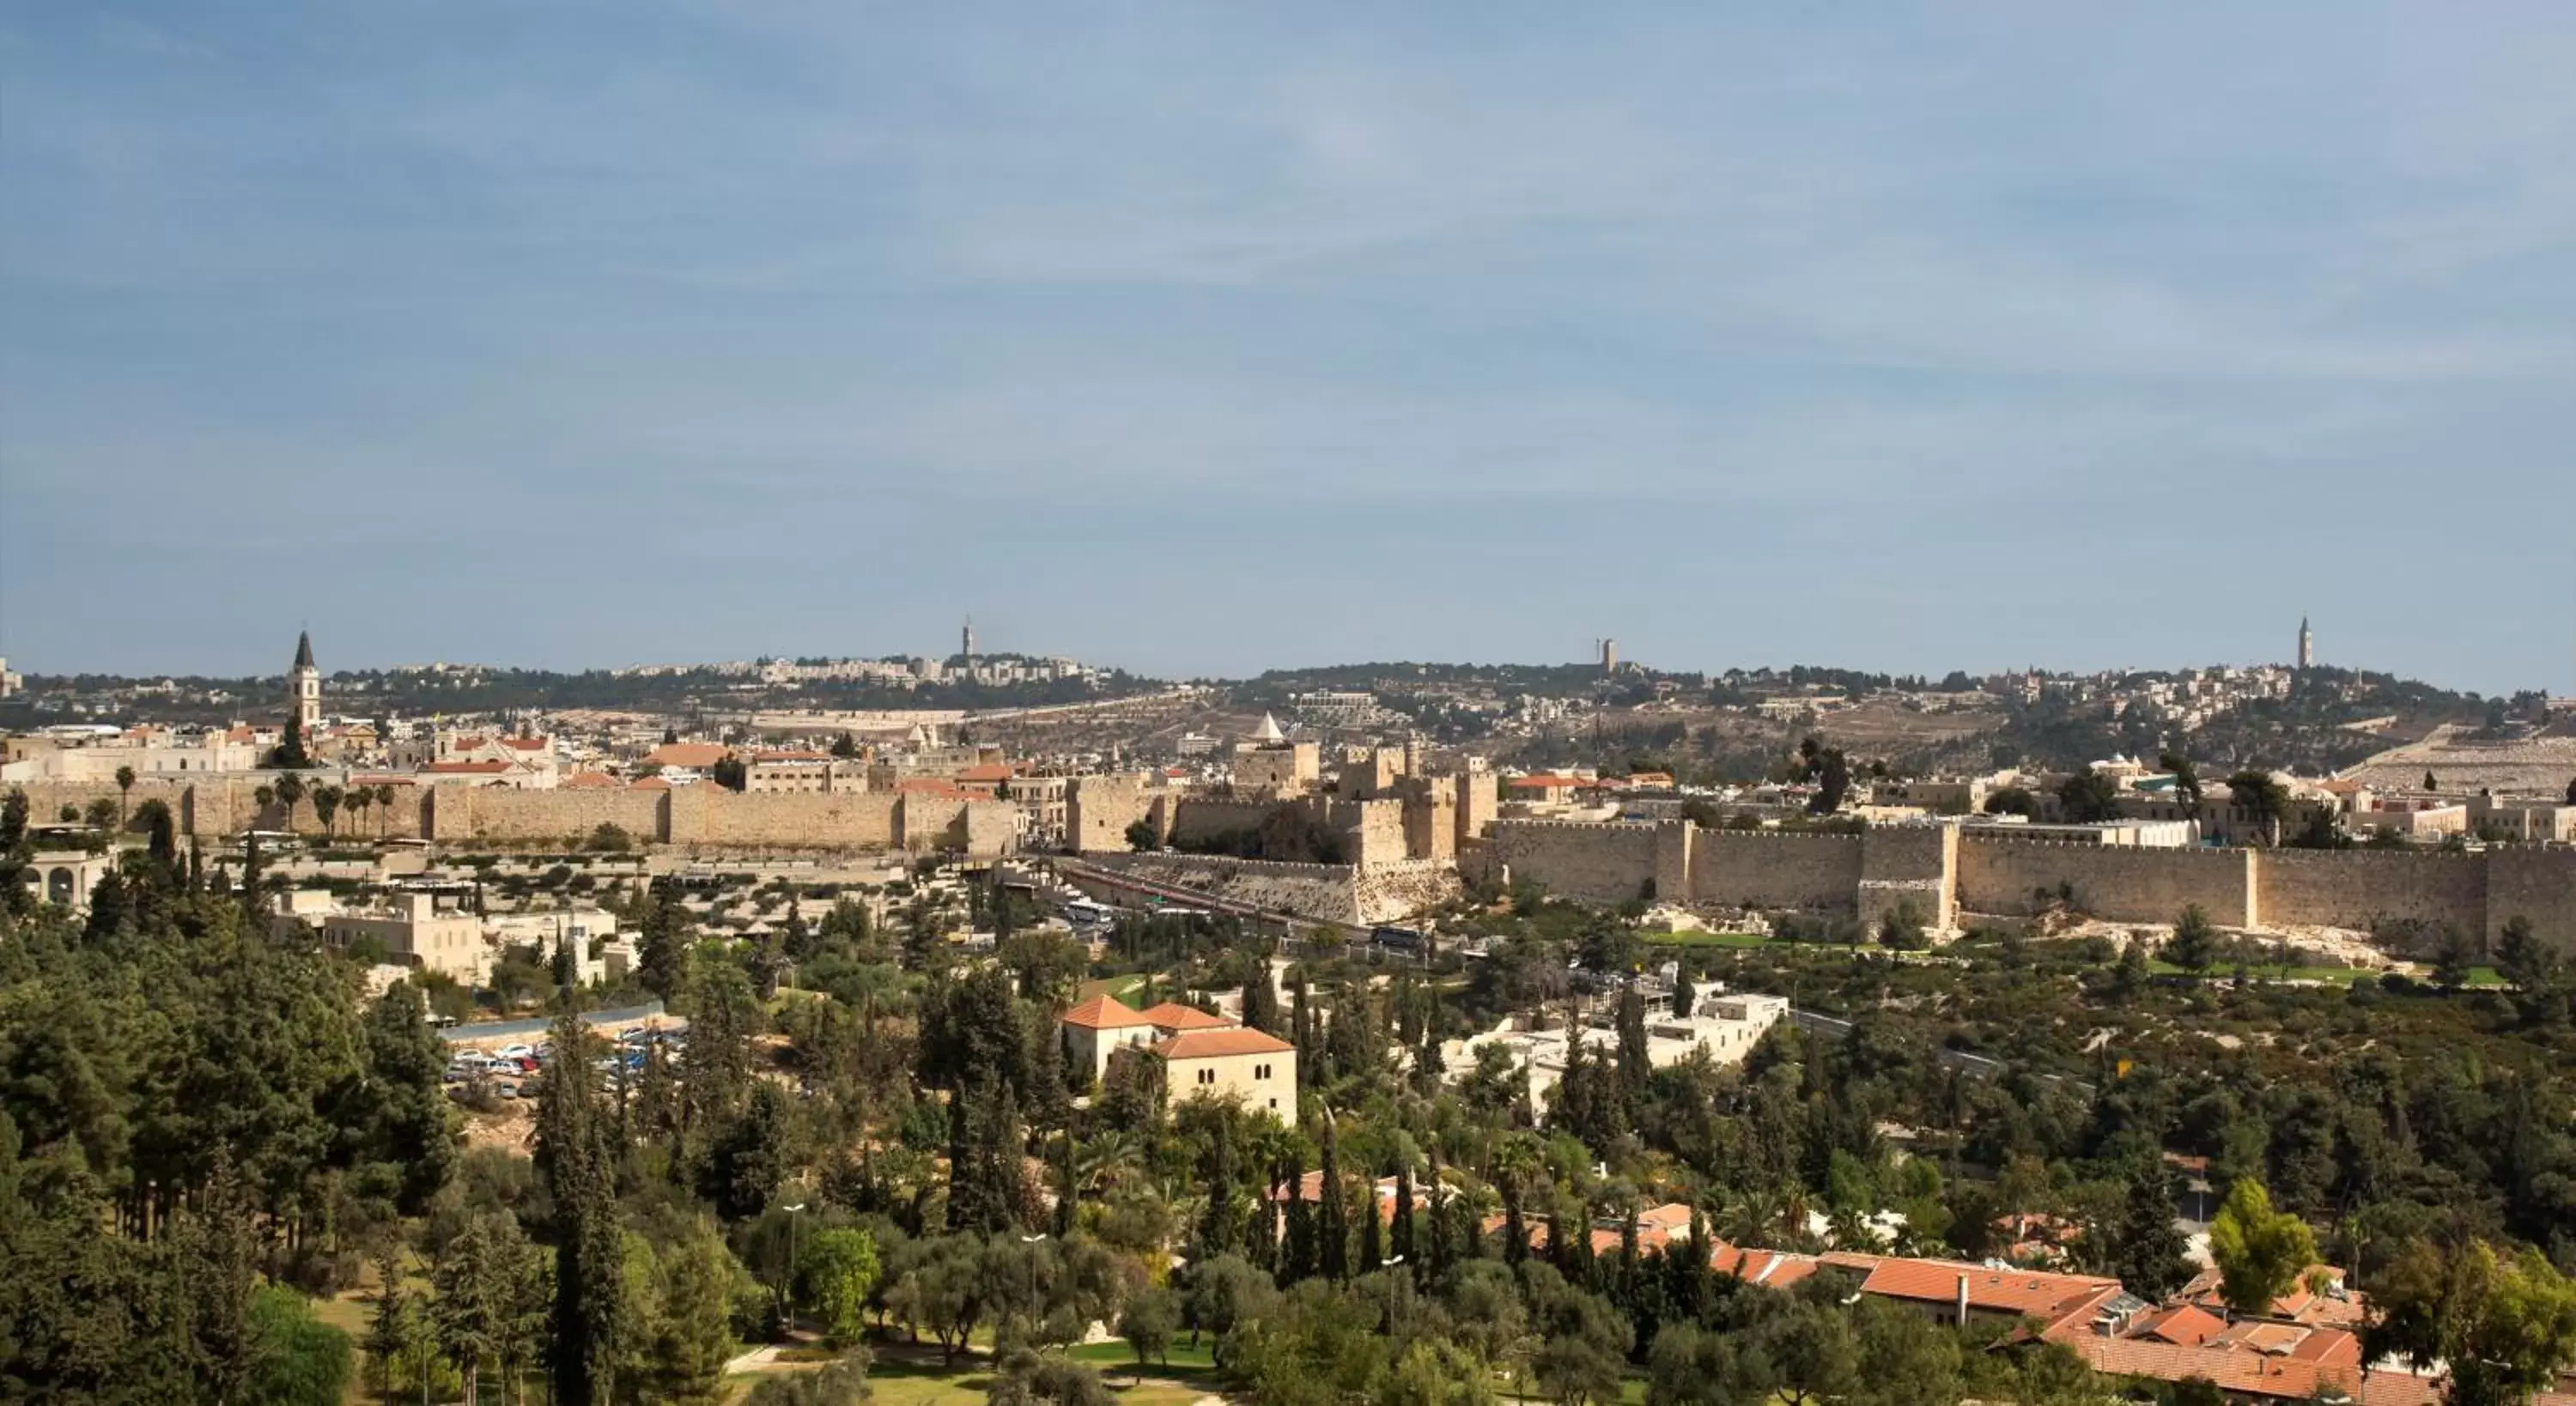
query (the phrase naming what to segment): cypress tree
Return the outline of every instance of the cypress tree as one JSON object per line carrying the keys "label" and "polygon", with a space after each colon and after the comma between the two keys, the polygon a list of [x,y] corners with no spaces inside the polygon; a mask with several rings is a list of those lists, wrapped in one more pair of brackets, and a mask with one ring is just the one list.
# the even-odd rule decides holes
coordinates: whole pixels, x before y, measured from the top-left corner
{"label": "cypress tree", "polygon": [[551,1035],[554,1057],[540,1090],[538,1163],[554,1207],[557,1238],[555,1288],[548,1367],[556,1401],[566,1406],[599,1406],[612,1395],[615,1357],[619,1343],[631,1332],[634,1306],[625,1301],[624,1240],[615,1184],[615,1156],[589,1073],[591,1040],[573,1013],[558,1016]]}
{"label": "cypress tree", "polygon": [[1373,1272],[1384,1265],[1386,1258],[1374,1180],[1364,1181],[1361,1191],[1360,1211],[1362,1222],[1361,1273]]}
{"label": "cypress tree", "polygon": [[1346,1281],[1350,1275],[1349,1255],[1348,1196],[1339,1176],[1336,1128],[1327,1114],[1321,1149],[1321,1184],[1319,1188],[1317,1228],[1320,1273],[1336,1281]]}
{"label": "cypress tree", "polygon": [[1283,1252],[1277,1277],[1283,1289],[1313,1275],[1315,1267],[1315,1235],[1311,1211],[1303,1195],[1302,1154],[1296,1154],[1288,1164],[1288,1200]]}
{"label": "cypress tree", "polygon": [[1200,1229],[1201,1260],[1231,1252],[1237,1247],[1240,1226],[1235,1213],[1233,1156],[1234,1118],[1221,1110],[1213,1123],[1209,1165],[1206,1213]]}
{"label": "cypress tree", "polygon": [[1417,1279],[1422,1276],[1422,1267],[1418,1259],[1415,1229],[1414,1195],[1409,1160],[1400,1160],[1395,1173],[1395,1197],[1389,1249],[1392,1256],[1405,1264]]}
{"label": "cypress tree", "polygon": [[1453,1261],[1454,1242],[1449,1225],[1451,1211],[1443,1194],[1444,1184],[1439,1153],[1436,1142],[1430,1152],[1429,1174],[1426,1186],[1429,1201],[1427,1222],[1429,1275],[1434,1282],[1444,1280]]}

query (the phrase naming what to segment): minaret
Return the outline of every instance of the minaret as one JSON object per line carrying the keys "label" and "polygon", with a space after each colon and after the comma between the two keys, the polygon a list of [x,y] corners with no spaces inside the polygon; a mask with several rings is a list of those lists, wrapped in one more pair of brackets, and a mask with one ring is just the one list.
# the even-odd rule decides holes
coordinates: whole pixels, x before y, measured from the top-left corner
{"label": "minaret", "polygon": [[973,671],[975,660],[975,638],[970,614],[965,620],[961,637],[961,652],[963,668],[969,673]]}
{"label": "minaret", "polygon": [[2303,671],[2314,667],[2313,635],[2307,618],[2303,617],[2298,635],[2297,652],[2297,667]]}
{"label": "minaret", "polygon": [[303,736],[310,740],[321,724],[321,679],[310,642],[309,631],[299,633],[299,642],[289,678],[290,705]]}

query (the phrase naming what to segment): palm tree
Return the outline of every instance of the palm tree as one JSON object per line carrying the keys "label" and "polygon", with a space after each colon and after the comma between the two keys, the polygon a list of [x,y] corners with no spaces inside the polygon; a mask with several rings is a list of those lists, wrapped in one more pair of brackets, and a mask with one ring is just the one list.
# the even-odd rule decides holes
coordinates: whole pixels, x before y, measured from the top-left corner
{"label": "palm tree", "polygon": [[268,785],[261,785],[254,790],[254,799],[260,820],[264,820],[269,807],[276,802],[276,793],[273,787]]}
{"label": "palm tree", "polygon": [[353,829],[362,826],[364,812],[372,808],[374,801],[374,790],[371,786],[361,785],[349,789],[345,803],[351,810],[353,817]]}
{"label": "palm tree", "polygon": [[114,779],[120,793],[119,800],[118,825],[121,830],[124,826],[127,818],[126,805],[128,796],[136,780],[136,774],[131,766],[120,766],[115,770]]}
{"label": "palm tree", "polygon": [[[392,813],[395,799],[395,791],[392,783],[378,783],[374,788],[374,804],[384,812],[385,818],[389,820]],[[379,838],[383,837],[385,821],[379,820]]]}
{"label": "palm tree", "polygon": [[279,778],[275,785],[275,795],[285,808],[285,829],[291,833],[294,828],[294,810],[307,792],[301,776],[291,771]]}
{"label": "palm tree", "polygon": [[312,797],[317,816],[325,828],[326,844],[335,838],[335,820],[344,795],[340,787],[328,784],[320,784],[313,788]]}

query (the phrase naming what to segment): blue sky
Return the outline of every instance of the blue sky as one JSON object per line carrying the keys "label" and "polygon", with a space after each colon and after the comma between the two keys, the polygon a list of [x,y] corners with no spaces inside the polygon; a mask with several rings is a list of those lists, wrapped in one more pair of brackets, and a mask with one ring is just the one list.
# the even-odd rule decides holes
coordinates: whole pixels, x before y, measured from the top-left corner
{"label": "blue sky", "polygon": [[274,671],[308,621],[328,668],[445,658],[538,665],[946,649],[969,610],[985,643],[1184,674],[1366,658],[1571,660],[1613,634],[1627,656],[1679,669],[1810,661],[1906,671],[2280,660],[2309,613],[2325,658],[2490,691],[2576,682],[2576,8],[2524,5],[1410,6],[343,3],[5,4],[0,41],[0,651],[23,670]]}

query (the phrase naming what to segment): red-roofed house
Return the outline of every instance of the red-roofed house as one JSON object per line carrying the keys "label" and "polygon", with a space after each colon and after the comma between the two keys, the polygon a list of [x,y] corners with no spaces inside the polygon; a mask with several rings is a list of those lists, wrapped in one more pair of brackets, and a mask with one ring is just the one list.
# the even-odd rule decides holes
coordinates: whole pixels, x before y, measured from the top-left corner
{"label": "red-roofed house", "polygon": [[1262,1031],[1243,1027],[1235,1020],[1169,1002],[1139,1012],[1104,992],[1073,1007],[1059,1022],[1069,1066],[1097,1080],[1106,1074],[1111,1059],[1121,1048],[1141,1048],[1165,1061],[1167,1097],[1176,1102],[1195,1097],[1235,1098],[1249,1110],[1273,1113],[1292,1126],[1296,1117],[1295,1047]]}

